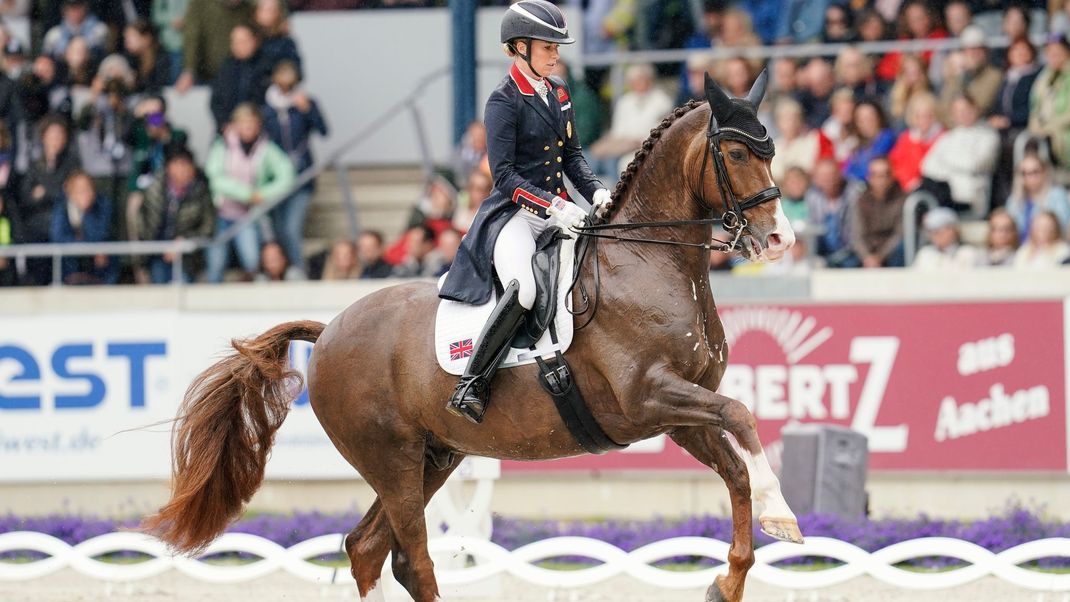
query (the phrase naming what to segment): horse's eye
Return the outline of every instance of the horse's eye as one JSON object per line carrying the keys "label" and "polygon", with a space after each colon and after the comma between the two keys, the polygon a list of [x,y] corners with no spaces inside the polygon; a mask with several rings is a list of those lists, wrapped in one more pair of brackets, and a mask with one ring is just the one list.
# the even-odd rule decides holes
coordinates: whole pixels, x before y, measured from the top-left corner
{"label": "horse's eye", "polygon": [[744,161],[746,157],[745,153],[740,150],[731,150],[729,153],[730,158],[735,161],[740,162]]}

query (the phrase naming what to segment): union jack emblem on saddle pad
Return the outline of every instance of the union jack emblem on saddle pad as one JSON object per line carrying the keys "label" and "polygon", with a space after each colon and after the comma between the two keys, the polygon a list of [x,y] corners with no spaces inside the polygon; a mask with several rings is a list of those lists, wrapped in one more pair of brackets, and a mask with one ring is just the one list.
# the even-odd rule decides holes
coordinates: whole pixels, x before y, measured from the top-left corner
{"label": "union jack emblem on saddle pad", "polygon": [[[435,318],[434,345],[435,358],[444,371],[453,375],[462,375],[475,350],[475,344],[496,304],[496,299],[492,298],[482,305],[471,305],[443,299],[439,304]],[[573,340],[573,318],[568,309],[568,295],[558,295],[555,322],[559,342],[556,346],[546,332],[538,342],[534,352],[529,349],[511,349],[502,361],[500,368],[507,369],[518,365],[534,364],[537,356],[552,357],[556,349],[566,351]],[[562,241],[561,250],[561,267],[557,289],[564,292],[570,286],[573,273],[575,238]],[[440,289],[445,276],[439,279]]]}
{"label": "union jack emblem on saddle pad", "polygon": [[473,351],[473,340],[470,338],[449,343],[450,360],[454,361],[471,356]]}

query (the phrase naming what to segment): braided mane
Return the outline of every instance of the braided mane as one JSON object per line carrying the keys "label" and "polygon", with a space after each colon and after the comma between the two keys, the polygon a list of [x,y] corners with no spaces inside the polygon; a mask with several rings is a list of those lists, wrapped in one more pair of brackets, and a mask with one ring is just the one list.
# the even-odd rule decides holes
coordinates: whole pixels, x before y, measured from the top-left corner
{"label": "braided mane", "polygon": [[700,100],[691,100],[683,106],[675,108],[670,114],[663,119],[661,123],[652,130],[622,174],[613,191],[612,196],[614,201],[612,212],[615,213],[620,207],[623,198],[647,156],[660,139],[665,130],[669,128],[674,122],[697,107],[707,103],[706,99]]}

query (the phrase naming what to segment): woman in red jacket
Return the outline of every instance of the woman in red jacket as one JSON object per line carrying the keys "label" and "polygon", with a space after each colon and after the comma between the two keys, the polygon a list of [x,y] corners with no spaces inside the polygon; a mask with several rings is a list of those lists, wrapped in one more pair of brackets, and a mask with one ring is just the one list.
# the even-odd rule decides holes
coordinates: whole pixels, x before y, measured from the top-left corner
{"label": "woman in red jacket", "polygon": [[914,190],[921,181],[921,165],[926,155],[944,131],[936,117],[936,98],[930,93],[921,93],[914,96],[908,104],[906,114],[907,129],[900,134],[888,156],[894,176],[903,190],[909,192]]}
{"label": "woman in red jacket", "polygon": [[[900,40],[935,40],[948,38],[948,33],[940,25],[936,14],[925,0],[912,0],[904,6],[900,15]],[[884,56],[877,66],[877,74],[880,79],[887,81],[893,81],[898,74],[902,56],[901,52],[893,52]],[[933,67],[934,57],[939,59],[939,55],[931,50],[919,53],[930,68],[930,74],[940,74],[939,66]]]}

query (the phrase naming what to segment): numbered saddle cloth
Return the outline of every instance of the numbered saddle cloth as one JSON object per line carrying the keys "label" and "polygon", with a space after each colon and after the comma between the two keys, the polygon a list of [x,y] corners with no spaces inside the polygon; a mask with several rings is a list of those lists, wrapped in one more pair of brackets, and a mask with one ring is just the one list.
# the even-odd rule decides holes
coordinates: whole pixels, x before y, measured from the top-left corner
{"label": "numbered saddle cloth", "polygon": [[[483,328],[498,300],[497,292],[486,304],[474,305],[445,300],[440,300],[436,316],[435,331],[435,350],[438,363],[448,374],[461,375],[474,351]],[[501,365],[505,368],[534,363],[536,357],[551,358],[558,349],[562,352],[567,350],[573,339],[573,317],[569,312],[571,301],[568,291],[574,273],[576,240],[564,237],[558,246],[559,268],[555,287],[539,286],[536,308],[543,304],[547,289],[557,289],[553,322],[556,330],[558,343],[554,345],[548,330],[539,337],[533,350],[527,347],[512,348]],[[444,274],[438,282],[439,289],[446,278]],[[537,272],[536,281],[540,280]]]}

